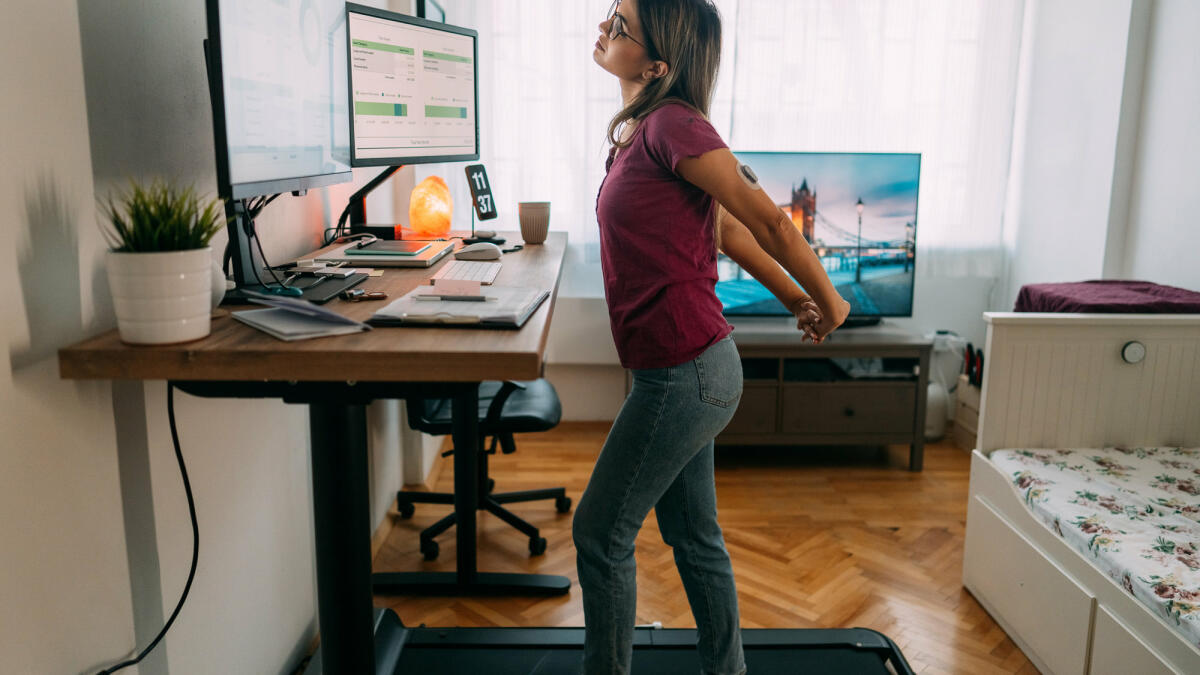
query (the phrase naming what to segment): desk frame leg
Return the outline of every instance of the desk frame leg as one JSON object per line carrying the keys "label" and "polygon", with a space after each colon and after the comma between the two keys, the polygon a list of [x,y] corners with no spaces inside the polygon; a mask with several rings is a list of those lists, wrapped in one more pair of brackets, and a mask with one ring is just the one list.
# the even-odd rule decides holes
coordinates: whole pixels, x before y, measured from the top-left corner
{"label": "desk frame leg", "polygon": [[485,595],[559,595],[568,593],[571,581],[565,576],[537,574],[483,573],[477,571],[476,538],[477,521],[476,514],[479,508],[478,457],[480,452],[478,383],[468,383],[457,389],[453,395],[452,412],[452,435],[454,447],[454,481],[456,528],[456,572],[428,572],[378,573],[374,575],[374,590],[382,594]]}
{"label": "desk frame leg", "polygon": [[474,585],[478,580],[476,542],[477,520],[476,516],[479,504],[478,487],[479,464],[478,459],[479,446],[478,431],[478,386],[473,386],[465,389],[452,399],[452,438],[455,450],[454,456],[454,481],[456,532],[457,582]]}
{"label": "desk frame leg", "polygon": [[333,403],[311,403],[309,412],[310,418],[318,610],[323,672],[327,674],[374,673],[374,623],[372,610],[369,499],[366,494],[368,483],[366,423],[365,406]]}

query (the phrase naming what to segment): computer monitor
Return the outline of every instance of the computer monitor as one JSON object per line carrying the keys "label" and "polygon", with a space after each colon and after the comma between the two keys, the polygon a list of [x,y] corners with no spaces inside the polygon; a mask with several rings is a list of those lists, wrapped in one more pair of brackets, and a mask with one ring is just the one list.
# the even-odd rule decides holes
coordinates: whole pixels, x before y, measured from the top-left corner
{"label": "computer monitor", "polygon": [[226,260],[231,265],[238,290],[226,295],[231,302],[242,298],[241,290],[291,292],[270,278],[264,280],[254,218],[271,196],[351,181],[345,15],[344,0],[207,0],[207,39],[204,44],[213,117],[218,193],[225,201],[229,238]]}
{"label": "computer monitor", "polygon": [[347,3],[351,126],[351,165],[356,166],[396,166],[408,164],[478,160],[479,155],[477,31],[351,3]]}
{"label": "computer monitor", "polygon": [[[852,305],[847,325],[876,323],[880,317],[912,317],[920,154],[880,153],[806,153],[734,151],[735,156],[753,169],[766,193],[776,200],[811,246],[840,295]],[[718,259],[717,295],[727,316],[791,315],[789,311],[763,286],[723,253]]]}
{"label": "computer monitor", "polygon": [[342,0],[207,0],[208,54],[219,195],[229,200],[303,190],[350,181],[346,61],[345,4]]}

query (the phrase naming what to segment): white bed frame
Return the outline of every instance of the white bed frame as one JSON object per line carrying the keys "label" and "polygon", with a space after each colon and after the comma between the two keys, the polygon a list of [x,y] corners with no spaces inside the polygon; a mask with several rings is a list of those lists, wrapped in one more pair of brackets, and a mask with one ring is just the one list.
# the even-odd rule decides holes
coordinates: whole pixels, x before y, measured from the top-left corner
{"label": "white bed frame", "polygon": [[[964,585],[1041,671],[1053,675],[1149,675],[1157,673],[1200,673],[1200,651],[1039,521],[1022,502],[1009,477],[986,458],[994,450],[1001,448],[1139,446],[1200,446],[1200,315],[1009,313],[987,312],[985,365],[976,450],[972,454],[963,575]],[[1120,358],[1123,345],[1136,340],[1146,347],[1145,360],[1131,365]]]}

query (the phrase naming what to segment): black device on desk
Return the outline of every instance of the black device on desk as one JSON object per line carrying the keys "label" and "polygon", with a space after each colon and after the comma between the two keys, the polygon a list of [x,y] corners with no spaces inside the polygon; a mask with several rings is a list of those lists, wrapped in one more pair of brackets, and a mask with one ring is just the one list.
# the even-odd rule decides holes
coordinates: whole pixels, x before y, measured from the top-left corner
{"label": "black device on desk", "polygon": [[340,278],[329,276],[307,276],[292,282],[291,287],[299,289],[303,298],[319,304],[325,303],[366,280],[370,275],[363,273],[354,273],[346,277]]}

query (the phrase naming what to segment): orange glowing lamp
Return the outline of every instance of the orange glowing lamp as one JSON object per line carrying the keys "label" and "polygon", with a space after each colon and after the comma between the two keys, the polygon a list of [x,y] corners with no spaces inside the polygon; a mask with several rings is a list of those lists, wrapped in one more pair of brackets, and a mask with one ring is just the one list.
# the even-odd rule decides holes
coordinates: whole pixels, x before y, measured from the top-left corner
{"label": "orange glowing lamp", "polygon": [[448,186],[442,178],[437,176],[430,176],[415,186],[411,194],[409,211],[410,227],[415,235],[435,237],[445,236],[450,231],[453,203]]}

